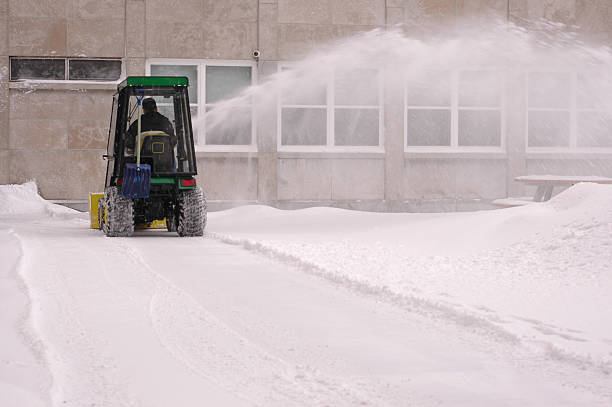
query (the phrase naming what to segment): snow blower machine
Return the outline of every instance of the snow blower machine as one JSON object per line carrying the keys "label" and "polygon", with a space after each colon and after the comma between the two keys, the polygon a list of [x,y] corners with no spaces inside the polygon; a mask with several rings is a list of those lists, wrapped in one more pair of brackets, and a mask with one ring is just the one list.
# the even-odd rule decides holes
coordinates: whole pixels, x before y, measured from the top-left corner
{"label": "snow blower machine", "polygon": [[197,174],[188,90],[188,78],[184,77],[129,77],[119,84],[113,100],[107,151],[103,157],[107,162],[107,166],[104,193],[90,193],[91,227],[102,230],[108,236],[131,236],[136,228],[164,228],[181,236],[202,236],[206,223],[206,203],[202,189],[196,185],[195,175]]}

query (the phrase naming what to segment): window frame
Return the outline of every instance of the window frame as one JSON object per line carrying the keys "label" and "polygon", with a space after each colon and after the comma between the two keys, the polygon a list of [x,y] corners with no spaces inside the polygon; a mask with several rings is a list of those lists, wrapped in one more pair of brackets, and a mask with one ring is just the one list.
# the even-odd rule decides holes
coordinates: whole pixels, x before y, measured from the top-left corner
{"label": "window frame", "polygon": [[[497,154],[501,153],[506,154],[507,150],[506,129],[506,73],[503,71],[489,68],[475,67],[467,67],[459,69],[438,69],[442,71],[450,72],[450,105],[446,106],[430,106],[408,105],[408,78],[404,76],[403,85],[403,121],[404,129],[403,133],[404,143],[404,152],[409,153],[484,153]],[[446,146],[417,146],[408,144],[408,110],[450,110],[451,115],[450,122],[450,145]],[[464,110],[467,111],[500,111],[500,146],[463,146],[459,145],[459,113]],[[500,102],[499,107],[473,106],[459,106],[459,77],[461,72],[475,72],[493,72],[499,75],[500,85]]]}
{"label": "window frame", "polygon": [[[524,82],[525,108],[525,147],[526,153],[563,154],[608,153],[612,153],[612,147],[599,147],[595,146],[589,147],[578,147],[579,130],[578,129],[578,114],[582,112],[606,112],[605,109],[590,108],[578,107],[578,83],[579,75],[588,75],[589,71],[582,71],[553,68],[532,69],[524,72],[525,78]],[[529,76],[533,73],[538,73],[542,74],[557,73],[569,74],[571,79],[569,90],[569,105],[567,109],[563,108],[531,108],[529,105]],[[564,112],[569,112],[569,145],[561,147],[559,146],[551,146],[531,147],[529,144],[529,115],[531,111]],[[612,131],[610,135],[612,138]]]}
{"label": "window frame", "polygon": [[[335,71],[329,70],[325,83],[326,89],[326,100],[324,105],[311,105],[283,104],[282,99],[282,88],[277,89],[277,151],[282,152],[310,152],[319,153],[323,152],[340,153],[381,153],[385,151],[384,123],[384,71],[379,69],[378,80],[378,106],[370,105],[335,105]],[[326,145],[282,145],[282,108],[302,108],[325,109],[326,113]],[[374,146],[335,146],[335,108],[344,109],[378,109],[378,116],[379,120],[378,127],[378,145]],[[283,68],[291,68],[297,66],[294,62],[279,62],[277,69],[279,75]]]}
{"label": "window frame", "polygon": [[[22,82],[47,83],[64,83],[87,84],[117,84],[126,78],[126,69],[125,58],[97,58],[87,57],[83,58],[73,57],[48,57],[26,56],[9,56],[9,82],[13,82],[15,83]],[[12,79],[11,68],[11,61],[15,59],[53,60],[64,60],[64,79]],[[69,66],[71,60],[86,61],[121,61],[121,72],[119,78],[115,80],[75,80],[69,79]]]}
{"label": "window frame", "polygon": [[146,63],[145,72],[147,76],[151,76],[151,65],[193,65],[197,66],[197,71],[198,85],[197,89],[198,103],[192,103],[190,99],[190,108],[197,105],[198,113],[198,118],[202,125],[194,132],[195,152],[257,152],[257,116],[255,113],[255,104],[251,102],[251,144],[239,145],[233,145],[229,144],[223,145],[210,145],[206,144],[206,107],[213,105],[206,103],[206,66],[242,66],[251,68],[251,86],[256,85],[258,81],[257,63],[253,61],[243,60],[192,59],[154,58],[147,58]]}

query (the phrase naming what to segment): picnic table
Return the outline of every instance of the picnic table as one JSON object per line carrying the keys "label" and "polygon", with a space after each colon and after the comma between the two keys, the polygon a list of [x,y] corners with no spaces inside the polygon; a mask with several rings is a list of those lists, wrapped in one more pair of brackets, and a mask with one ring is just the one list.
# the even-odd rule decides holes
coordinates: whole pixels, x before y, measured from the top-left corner
{"label": "picnic table", "polygon": [[492,204],[503,207],[509,207],[520,206],[532,203],[549,201],[552,196],[554,188],[560,186],[569,186],[583,182],[589,182],[603,184],[612,184],[612,178],[597,176],[571,176],[549,175],[529,175],[516,177],[514,180],[523,184],[537,186],[534,197],[508,198],[494,200]]}

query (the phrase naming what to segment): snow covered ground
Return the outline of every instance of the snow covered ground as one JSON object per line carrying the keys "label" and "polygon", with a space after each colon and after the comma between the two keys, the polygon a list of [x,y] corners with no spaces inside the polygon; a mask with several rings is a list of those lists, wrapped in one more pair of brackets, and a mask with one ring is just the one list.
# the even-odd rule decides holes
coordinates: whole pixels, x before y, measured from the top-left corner
{"label": "snow covered ground", "polygon": [[388,214],[355,212],[325,208],[314,208],[301,211],[281,211],[267,207],[244,207],[213,215],[210,229],[214,237],[252,249],[300,266],[306,270],[401,303],[407,303],[419,311],[436,314],[498,333],[581,363],[599,365],[604,371],[612,371],[612,186],[584,184],[576,186],[547,203],[503,210],[444,214]]}
{"label": "snow covered ground", "polygon": [[43,201],[32,183],[19,186],[0,186],[0,396],[1,406],[155,406],[236,405],[289,406],[293,405],[524,406],[608,406],[612,404],[612,185],[578,184],[547,203],[496,211],[444,214],[396,214],[366,213],[327,208],[283,211],[257,205],[209,214],[208,237],[183,239],[162,231],[139,232],[134,238],[106,238],[88,227],[86,216]]}

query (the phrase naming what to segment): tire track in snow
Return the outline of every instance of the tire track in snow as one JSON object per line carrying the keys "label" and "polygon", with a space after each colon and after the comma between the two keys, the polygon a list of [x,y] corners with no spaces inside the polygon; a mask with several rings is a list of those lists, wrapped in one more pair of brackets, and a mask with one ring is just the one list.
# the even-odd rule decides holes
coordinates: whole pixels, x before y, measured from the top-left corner
{"label": "tire track in snow", "polygon": [[32,353],[40,368],[44,370],[42,373],[42,383],[40,383],[39,394],[44,396],[42,401],[45,405],[50,405],[52,400],[51,392],[53,383],[53,378],[49,362],[49,352],[36,329],[35,322],[35,304],[30,290],[25,280],[24,271],[25,266],[24,247],[22,240],[14,229],[8,229],[7,234],[13,238],[19,250],[15,264],[11,272],[14,275],[20,290],[24,295],[26,299],[25,307],[18,319],[17,330],[23,341],[23,343]]}
{"label": "tire track in snow", "polygon": [[[450,322],[456,326],[473,334],[486,337],[499,344],[509,346],[502,351],[499,346],[488,349],[500,357],[502,352],[516,365],[529,368],[533,371],[540,371],[544,366],[547,374],[567,383],[572,383],[573,376],[577,374],[588,376],[590,378],[582,381],[585,385],[578,386],[589,392],[602,395],[606,400],[612,400],[612,389],[609,385],[610,366],[579,355],[567,352],[553,344],[534,341],[525,342],[519,337],[479,315],[457,309],[445,304],[405,293],[398,293],[385,286],[376,286],[323,267],[266,243],[218,233],[206,232],[206,237],[256,253],[347,288],[361,294],[382,299],[428,319]],[[568,372],[567,367],[573,369]]]}
{"label": "tire track in snow", "polygon": [[151,267],[137,250],[124,239],[113,241],[129,258],[147,272],[155,282],[156,288],[150,303],[150,318],[160,342],[173,356],[195,373],[254,405],[263,406],[303,406],[305,401],[314,406],[326,406],[385,405],[378,397],[357,390],[347,383],[342,383],[304,366],[296,366],[270,354],[232,329],[207,310],[188,293],[171,282]]}
{"label": "tire track in snow", "polygon": [[[76,300],[78,295],[73,294],[62,266],[55,263],[58,259],[53,255],[55,241],[51,242],[40,238],[47,232],[41,223],[37,223],[31,237],[26,230],[18,235],[23,249],[24,257],[21,274],[32,295],[34,328],[44,348],[47,364],[53,380],[50,390],[51,405],[98,406],[135,406],[134,402],[121,391],[121,387],[115,381],[113,371],[113,360],[98,346],[92,340],[93,336],[84,325],[77,314],[78,304]],[[78,355],[78,359],[66,359],[63,352],[51,345],[49,329],[61,336],[56,346],[71,348],[71,355]],[[43,317],[35,313],[37,309],[42,310],[47,314],[58,313],[53,319],[53,328],[44,327]],[[47,259],[44,269],[35,269],[35,258]],[[69,246],[74,242],[78,248],[78,239],[72,238],[62,243]],[[95,252],[91,249],[85,248],[88,254],[83,256],[90,257]],[[78,386],[68,386],[68,383],[78,383]]]}
{"label": "tire track in snow", "polygon": [[249,251],[261,254],[269,258],[298,269],[309,274],[317,276],[361,294],[383,298],[392,303],[407,309],[410,311],[428,318],[449,321],[463,328],[468,328],[472,331],[511,345],[516,345],[520,343],[519,338],[501,327],[479,316],[458,310],[444,304],[414,295],[400,294],[385,286],[375,286],[363,281],[327,269],[293,254],[281,250],[269,244],[248,239],[236,238],[227,235],[215,233],[207,233],[206,236],[227,244],[241,247]]}

